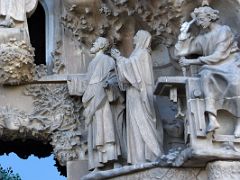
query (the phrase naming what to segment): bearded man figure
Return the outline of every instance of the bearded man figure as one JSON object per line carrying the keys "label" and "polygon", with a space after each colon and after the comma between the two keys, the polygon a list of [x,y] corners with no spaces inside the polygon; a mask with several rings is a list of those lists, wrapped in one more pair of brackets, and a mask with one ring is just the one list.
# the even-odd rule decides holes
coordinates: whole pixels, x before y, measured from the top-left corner
{"label": "bearded man figure", "polygon": [[[114,115],[114,111],[113,109],[120,108],[120,111],[117,112],[121,114],[121,104],[118,108],[118,104],[114,103],[115,105],[111,105],[111,102],[116,102],[121,96],[115,96],[115,91],[109,87],[113,84],[115,65],[115,61],[109,56],[103,53],[109,48],[109,43],[107,39],[100,37],[95,41],[91,49],[91,53],[96,54],[95,58],[91,61],[89,65],[87,74],[89,82],[87,87],[83,95],[82,100],[85,108],[84,115],[86,119],[86,123],[88,127],[88,152],[89,170],[93,170],[97,171],[100,167],[102,169],[107,166],[111,166],[116,165],[120,155],[121,155],[120,142],[119,136],[117,135],[116,124],[116,119],[113,117],[119,117],[119,115]],[[111,107],[115,106],[115,108]]]}

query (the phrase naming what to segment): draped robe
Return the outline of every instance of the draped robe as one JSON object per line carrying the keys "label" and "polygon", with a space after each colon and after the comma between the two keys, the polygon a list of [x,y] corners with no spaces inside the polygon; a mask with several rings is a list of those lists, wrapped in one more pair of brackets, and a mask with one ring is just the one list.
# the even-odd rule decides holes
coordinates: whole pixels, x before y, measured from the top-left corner
{"label": "draped robe", "polygon": [[126,86],[126,110],[127,132],[127,162],[130,164],[144,163],[150,161],[155,161],[157,157],[161,155],[160,141],[161,141],[156,129],[156,120],[153,102],[153,89],[154,83],[151,56],[146,48],[136,48],[128,59],[123,57],[117,60],[118,75],[120,82]]}
{"label": "draped robe", "polygon": [[120,149],[119,140],[116,134],[116,122],[114,122],[114,116],[112,112],[110,102],[108,96],[109,91],[105,89],[105,83],[111,75],[111,73],[115,68],[115,64],[114,60],[110,57],[106,55],[102,54],[98,54],[89,64],[88,73],[89,82],[85,92],[83,95],[82,100],[85,108],[84,113],[88,127],[88,154],[89,170],[99,167],[103,167],[105,163],[111,161],[118,160],[118,156],[121,154]]}
{"label": "draped robe", "polygon": [[0,0],[0,15],[5,16],[9,15],[11,17],[15,20],[22,22],[26,20],[26,14],[30,14],[36,7],[38,1],[36,0]]}
{"label": "draped robe", "polygon": [[12,38],[16,39],[20,41],[24,40],[25,42],[30,43],[27,21],[27,16],[29,16],[33,13],[37,6],[38,2],[38,0],[0,0],[0,21],[4,22],[4,21],[7,16],[10,17],[14,20],[14,28],[10,28],[6,29],[1,27],[0,30],[0,42],[3,43],[7,42]]}
{"label": "draped robe", "polygon": [[240,104],[240,59],[239,50],[235,41],[234,36],[231,30],[228,26],[219,26],[219,27],[207,33],[198,36],[194,38],[192,37],[184,41],[179,41],[176,45],[176,54],[179,56],[185,56],[193,54],[197,54],[202,56],[200,59],[204,65],[200,68],[200,77],[202,89],[204,95],[205,101],[205,106],[206,112],[212,113],[213,115],[217,116],[217,111],[221,109],[227,110],[235,116],[240,118],[240,110],[239,112]]}

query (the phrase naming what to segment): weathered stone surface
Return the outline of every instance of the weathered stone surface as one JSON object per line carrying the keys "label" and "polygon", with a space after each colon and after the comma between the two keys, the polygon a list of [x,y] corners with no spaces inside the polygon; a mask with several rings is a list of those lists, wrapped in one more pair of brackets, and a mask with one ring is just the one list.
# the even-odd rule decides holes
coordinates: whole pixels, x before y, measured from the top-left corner
{"label": "weathered stone surface", "polygon": [[156,169],[147,170],[139,172],[132,174],[127,175],[114,178],[111,178],[111,180],[155,180],[207,180],[207,178],[205,175],[204,169],[196,168],[174,168],[154,168]]}
{"label": "weathered stone surface", "polygon": [[50,86],[38,85],[33,85],[26,88],[25,94],[34,98],[34,108],[32,113],[28,115],[30,120],[32,124],[27,126],[31,129],[35,129],[42,134],[46,134],[47,139],[50,139],[50,143],[54,148],[54,153],[60,164],[64,166],[66,165],[67,161],[78,160],[78,159],[85,160],[86,158],[86,146],[85,142],[86,140],[84,119],[81,114],[82,108],[82,104],[79,98],[70,96],[66,85],[54,85]]}
{"label": "weathered stone surface", "polygon": [[0,44],[0,84],[12,84],[10,85],[25,83],[33,81],[35,74],[34,53],[34,49],[27,43],[23,41],[18,41],[15,39],[10,39],[8,43],[4,44]]}
{"label": "weathered stone surface", "polygon": [[[68,92],[67,85],[59,84],[57,85],[33,85],[25,86],[24,92],[25,96],[24,105],[23,103],[21,108],[21,102],[15,103],[15,100],[12,100],[11,96],[12,92],[16,95],[20,92],[15,88],[10,87],[6,89],[2,88],[2,93],[1,98],[5,99],[8,105],[0,107],[0,132],[1,137],[4,141],[23,140],[27,140],[29,139],[39,141],[53,145],[53,152],[61,165],[66,166],[67,161],[78,160],[85,160],[87,157],[87,152],[86,135],[84,121],[84,119],[81,115],[82,105],[79,97],[71,97]],[[33,106],[30,110],[27,105]],[[21,100],[20,95],[18,95],[19,102]],[[3,92],[7,89],[7,93]],[[27,96],[33,97],[31,99]]]}
{"label": "weathered stone surface", "polygon": [[88,173],[88,164],[87,160],[79,160],[77,161],[68,161],[67,164],[67,180],[80,180],[80,178]]}
{"label": "weathered stone surface", "polygon": [[208,177],[208,180],[239,180],[240,178],[240,162],[238,161],[228,161],[230,162],[224,161],[215,161],[217,162],[212,162],[207,165],[206,169]]}
{"label": "weathered stone surface", "polygon": [[[212,179],[239,179],[238,162],[216,162],[208,164],[206,171],[195,167],[205,167],[208,162],[218,160],[240,160],[240,144],[239,83],[239,42],[240,0],[227,1],[221,0],[198,0],[194,1],[184,0],[84,0],[39,0],[46,10],[47,38],[46,46],[47,58],[46,65],[34,66],[34,51],[29,43],[29,35],[27,26],[26,15],[31,15],[35,8],[36,0],[21,0],[22,4],[8,4],[17,1],[0,0],[1,4],[5,1],[6,6],[0,6],[0,84],[15,85],[23,83],[31,83],[25,91],[25,95],[19,93],[24,86],[0,87],[0,138],[6,141],[33,139],[52,145],[54,154],[61,166],[67,166],[68,178],[75,180],[87,173],[86,164],[82,165],[80,160],[89,160],[94,165],[89,169],[103,170],[89,174],[86,178],[111,177],[121,175],[118,179],[196,179],[201,180]],[[96,51],[100,66],[96,66],[90,61],[93,57],[90,48],[93,41],[100,36],[109,40],[108,47],[116,49],[110,52],[107,48],[102,52]],[[132,41],[134,34],[142,28],[147,36],[135,36],[136,48]],[[156,91],[157,99],[153,97],[154,76],[158,78]],[[111,79],[109,74],[114,73],[119,76]],[[120,94],[126,90],[126,100]],[[18,7],[18,13],[9,7]],[[5,9],[9,9],[10,14],[3,13]],[[97,140],[106,138],[110,139],[103,142]],[[189,168],[173,168],[182,165]],[[173,48],[177,42],[177,53]],[[120,98],[116,101],[115,91]],[[84,166],[84,172],[77,171]],[[85,115],[86,119],[82,116],[85,107]],[[31,2],[27,8],[25,2]],[[216,22],[219,17],[222,22]],[[111,60],[110,54],[116,61]],[[124,111],[126,105],[126,118]],[[90,157],[94,153],[96,157]],[[161,166],[166,168],[156,168]]]}

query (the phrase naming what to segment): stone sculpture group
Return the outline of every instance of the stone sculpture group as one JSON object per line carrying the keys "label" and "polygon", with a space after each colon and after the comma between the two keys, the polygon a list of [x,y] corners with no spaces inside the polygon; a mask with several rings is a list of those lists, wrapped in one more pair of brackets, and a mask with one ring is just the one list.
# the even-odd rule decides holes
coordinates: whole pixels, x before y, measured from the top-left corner
{"label": "stone sculpture group", "polygon": [[[191,166],[205,167],[208,162],[216,159],[229,160],[240,160],[240,110],[240,56],[239,45],[232,30],[229,26],[218,23],[220,18],[219,11],[210,7],[208,1],[203,0],[202,6],[196,8],[187,16],[189,20],[181,24],[178,37],[169,16],[169,33],[165,28],[162,36],[173,33],[168,39],[173,47],[172,51],[166,48],[172,59],[181,76],[166,76],[154,77],[154,72],[152,58],[158,49],[151,42],[154,34],[140,28],[133,28],[129,20],[126,27],[121,18],[127,7],[127,1],[108,1],[112,5],[121,6],[118,13],[112,13],[106,4],[101,4],[100,12],[107,16],[97,23],[104,25],[105,21],[117,24],[116,29],[101,25],[100,30],[102,35],[96,39],[89,51],[92,55],[90,63],[81,63],[87,66],[87,72],[80,74],[65,74],[67,78],[58,80],[60,83],[67,82],[65,86],[57,85],[55,89],[47,86],[31,86],[26,88],[25,95],[33,97],[34,108],[32,113],[23,112],[10,106],[0,109],[0,135],[4,134],[4,130],[14,132],[33,132],[37,131],[39,136],[49,140],[54,147],[54,152],[61,165],[65,165],[69,162],[75,160],[88,160],[88,169],[90,174],[103,177],[104,171],[107,178],[141,169],[159,166]],[[34,81],[34,51],[31,46],[26,17],[36,8],[38,0],[0,0],[0,33],[0,70],[0,85],[18,85],[22,83],[48,83],[51,81]],[[87,34],[91,40],[96,37],[96,27],[87,22],[87,18],[91,19],[96,14],[86,7],[83,12],[88,15],[80,17],[82,29],[78,29],[78,19],[74,19],[74,26],[70,24],[71,18],[67,16],[62,19],[62,25],[71,29],[78,38],[77,43],[87,41],[80,51],[76,53],[86,60],[85,52],[90,42],[85,39]],[[129,52],[128,37],[122,37],[120,30],[123,26],[136,33],[132,41],[134,46],[133,50],[128,57],[124,57],[124,47],[114,43],[122,38],[122,43]],[[144,7],[140,5],[127,13],[138,13],[144,18],[143,23],[158,32],[162,31],[159,23],[156,28],[148,13],[144,14]],[[60,49],[64,43],[59,41],[56,55],[61,57]],[[80,14],[82,10],[74,5],[70,9]],[[104,31],[109,28],[113,32],[111,36]],[[83,1],[87,6],[95,0]],[[158,18],[158,12],[154,12],[150,15]],[[59,82],[54,77],[51,83]],[[164,8],[163,2],[159,8]],[[65,3],[72,0],[64,0]],[[163,38],[165,45],[167,40]]]}
{"label": "stone sculpture group", "polygon": [[[89,170],[105,170],[121,166],[138,164],[157,161],[164,153],[163,148],[163,142],[160,133],[162,127],[157,128],[156,123],[157,122],[154,105],[154,85],[153,68],[150,50],[151,42],[151,36],[149,32],[143,30],[139,30],[134,37],[133,42],[135,47],[129,58],[122,57],[119,50],[110,47],[109,41],[105,38],[99,37],[93,45],[91,52],[95,54],[95,58],[91,62],[88,69],[88,85],[83,96],[83,101],[85,109],[85,115],[88,128],[88,152]],[[185,77],[187,66],[197,65],[201,67],[197,75],[200,79],[200,95],[204,100],[204,111],[206,115],[201,120],[207,123],[206,129],[203,130],[206,135],[213,132],[220,127],[217,118],[217,110],[224,110],[228,111],[237,118],[234,135],[238,139],[240,135],[239,93],[240,81],[240,72],[239,65],[240,61],[239,50],[233,34],[228,26],[221,25],[216,22],[219,18],[219,11],[213,9],[206,4],[194,10],[191,15],[192,21],[182,23],[179,36],[175,48],[175,56],[179,59],[179,63],[183,70]],[[195,24],[205,31],[194,37],[191,32],[191,26]],[[126,116],[121,116],[122,119],[117,119],[119,111],[115,111],[118,107],[125,107]],[[119,105],[116,101],[124,91],[126,94],[126,101],[118,101]],[[197,58],[191,58],[191,55],[197,56]],[[110,51],[110,56],[106,53]],[[123,108],[120,113],[124,113]]]}
{"label": "stone sculpture group", "polygon": [[[88,85],[83,95],[83,103],[85,107],[85,115],[88,128],[88,153],[89,169],[95,169],[106,166],[111,161],[114,168],[124,164],[134,164],[155,161],[162,153],[161,143],[156,127],[156,120],[153,101],[153,97],[154,83],[151,57],[148,49],[151,41],[151,36],[147,31],[139,30],[134,39],[135,49],[129,58],[122,57],[117,49],[111,49],[111,56],[104,54],[109,47],[109,41],[105,38],[99,37],[93,45],[91,52],[96,54],[95,58],[90,62],[87,75],[88,79]],[[124,104],[120,104],[119,98],[122,98],[120,90],[126,91],[126,120],[122,119],[125,116],[120,116],[123,110],[118,108],[124,107]],[[122,158],[122,162],[118,159]]]}
{"label": "stone sculpture group", "polygon": [[[202,65],[201,69],[199,73],[201,82],[203,95],[205,100],[205,111],[207,112],[209,123],[206,131],[211,132],[219,128],[220,126],[217,120],[217,110],[224,109],[231,112],[234,116],[238,118],[234,134],[236,137],[240,137],[240,115],[238,110],[240,101],[239,96],[240,91],[238,90],[240,83],[240,72],[239,61],[240,63],[239,49],[237,43],[234,39],[234,35],[229,27],[225,25],[221,25],[216,22],[219,18],[219,11],[215,10],[205,5],[204,7],[196,8],[192,14],[193,18],[193,21],[184,23],[182,26],[178,41],[176,45],[176,55],[183,57],[180,61],[181,66]],[[208,31],[193,38],[189,32],[192,22],[194,22],[203,29],[207,29]],[[199,58],[194,59],[184,58],[192,54],[199,55]]]}

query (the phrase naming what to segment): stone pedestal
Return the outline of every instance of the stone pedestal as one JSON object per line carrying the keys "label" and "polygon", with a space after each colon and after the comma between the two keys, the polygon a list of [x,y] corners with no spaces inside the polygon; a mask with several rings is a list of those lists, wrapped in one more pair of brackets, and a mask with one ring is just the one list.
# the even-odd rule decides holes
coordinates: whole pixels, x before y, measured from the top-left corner
{"label": "stone pedestal", "polygon": [[[201,90],[201,83],[199,77],[189,77],[173,76],[171,77],[159,77],[157,83],[155,94],[162,97],[170,97],[171,102],[175,102],[171,95],[171,91],[175,89],[177,90],[176,92],[175,98],[180,105],[181,112],[187,117],[183,119],[184,127],[184,136],[182,139],[188,147],[192,149],[192,156],[189,160],[184,163],[184,167],[205,167],[208,162],[216,160],[232,161],[233,160],[238,161],[240,158],[240,153],[238,150],[240,147],[240,138],[235,138],[234,133],[236,118],[231,114],[226,111],[220,109],[218,112],[217,118],[220,125],[220,128],[215,131],[216,132],[206,133],[207,126],[209,121],[205,111],[205,105],[206,103]],[[165,114],[161,116],[165,117]]]}
{"label": "stone pedestal", "polygon": [[81,177],[89,173],[88,170],[88,162],[83,160],[78,160],[80,161],[68,161],[67,164],[67,180],[80,180]]}

